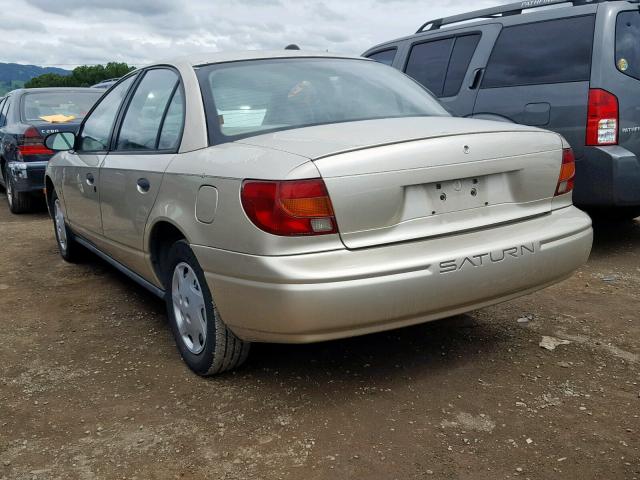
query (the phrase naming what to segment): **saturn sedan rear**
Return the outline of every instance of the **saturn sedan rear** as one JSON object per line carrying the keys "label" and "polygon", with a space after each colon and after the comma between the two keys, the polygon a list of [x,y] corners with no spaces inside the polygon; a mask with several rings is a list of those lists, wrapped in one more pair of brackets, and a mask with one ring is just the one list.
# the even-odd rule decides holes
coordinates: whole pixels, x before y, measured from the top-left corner
{"label": "saturn sedan rear", "polygon": [[218,54],[163,63],[133,72],[111,89],[88,116],[76,137],[62,133],[47,138],[49,148],[66,149],[50,162],[47,170],[48,196],[62,257],[72,261],[79,246],[87,247],[166,300],[168,314],[180,353],[192,369],[202,375],[219,373],[241,364],[252,342],[313,342],[364,334],[437,319],[514,298],[562,280],[587,260],[593,239],[590,218],[571,205],[575,164],[570,147],[560,135],[531,127],[450,117],[426,90],[394,69],[363,59],[288,51],[271,53]]}

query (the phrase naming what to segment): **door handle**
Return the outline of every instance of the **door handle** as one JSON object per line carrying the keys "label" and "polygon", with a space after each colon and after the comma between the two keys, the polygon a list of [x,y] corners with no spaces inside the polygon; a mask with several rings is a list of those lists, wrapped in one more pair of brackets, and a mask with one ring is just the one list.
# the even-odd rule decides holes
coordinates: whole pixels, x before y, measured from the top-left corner
{"label": "door handle", "polygon": [[483,75],[484,70],[483,68],[479,68],[475,70],[474,70],[471,84],[469,86],[469,90],[473,90],[478,88]]}
{"label": "door handle", "polygon": [[86,183],[90,186],[94,186],[95,180],[95,179],[92,173],[87,173],[86,176]]}
{"label": "door handle", "polygon": [[137,188],[140,193],[147,193],[150,189],[150,185],[151,187],[149,180],[145,178],[141,178],[137,180]]}

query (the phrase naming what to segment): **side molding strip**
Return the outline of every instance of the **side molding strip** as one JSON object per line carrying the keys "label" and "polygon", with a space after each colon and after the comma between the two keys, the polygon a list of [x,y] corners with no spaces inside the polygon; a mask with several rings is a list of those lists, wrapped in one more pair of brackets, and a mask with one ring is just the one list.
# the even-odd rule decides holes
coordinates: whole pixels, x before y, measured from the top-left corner
{"label": "side molding strip", "polygon": [[101,251],[91,243],[79,236],[75,235],[75,240],[80,244],[107,262],[119,271],[158,297],[164,299],[165,295],[165,291],[157,287],[143,278],[114,259]]}

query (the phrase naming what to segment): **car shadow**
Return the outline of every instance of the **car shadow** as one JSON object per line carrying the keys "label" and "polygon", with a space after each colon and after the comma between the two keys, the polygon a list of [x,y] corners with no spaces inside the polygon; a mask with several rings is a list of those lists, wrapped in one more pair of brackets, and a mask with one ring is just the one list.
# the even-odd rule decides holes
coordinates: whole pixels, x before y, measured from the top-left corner
{"label": "car shadow", "polygon": [[639,219],[626,221],[617,221],[605,222],[603,221],[595,222],[593,226],[594,232],[594,242],[592,252],[593,257],[601,257],[615,253],[621,250],[640,247],[640,217]]}
{"label": "car shadow", "polygon": [[480,321],[473,312],[419,325],[390,331],[345,339],[304,345],[268,344],[254,344],[247,364],[237,372],[237,376],[259,379],[262,387],[268,389],[275,395],[279,395],[283,385],[302,391],[322,392],[322,386],[359,383],[360,387],[366,390],[375,385],[389,388],[397,384],[406,384],[408,378],[424,378],[435,377],[455,370],[464,371],[479,365],[488,365],[495,356],[495,351],[506,351],[513,341],[507,330],[489,322]]}

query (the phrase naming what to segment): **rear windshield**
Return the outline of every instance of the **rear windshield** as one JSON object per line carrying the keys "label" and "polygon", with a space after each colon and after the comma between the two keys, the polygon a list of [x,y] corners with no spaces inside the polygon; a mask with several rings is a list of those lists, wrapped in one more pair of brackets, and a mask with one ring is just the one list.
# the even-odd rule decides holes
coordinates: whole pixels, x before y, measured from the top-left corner
{"label": "rear windshield", "polygon": [[640,80],[640,14],[639,10],[621,12],[617,17],[616,36],[616,66],[620,72]]}
{"label": "rear windshield", "polygon": [[248,61],[204,66],[199,68],[198,74],[207,106],[207,114],[210,131],[219,141],[227,141],[262,133],[309,126],[381,118],[423,116],[448,116],[448,114],[428,92],[415,82],[396,70],[372,61],[349,59],[302,58],[298,59],[275,59]]}
{"label": "rear windshield", "polygon": [[23,96],[22,107],[22,117],[23,121],[30,122],[39,120],[57,122],[71,121],[83,118],[88,112],[104,92],[100,90],[94,92],[90,91],[86,92],[71,91],[67,92],[54,92],[28,93]]}

